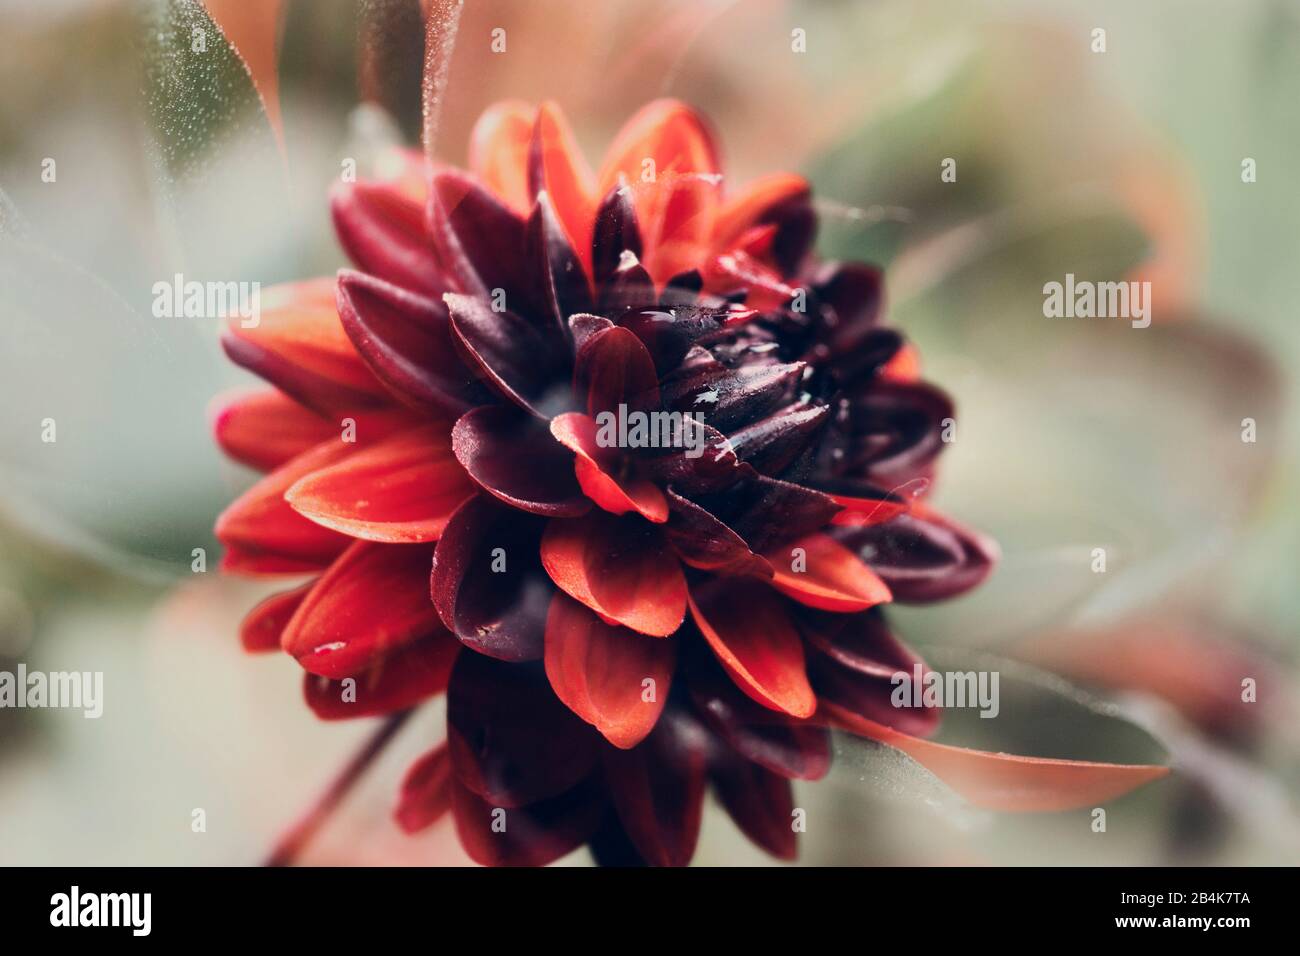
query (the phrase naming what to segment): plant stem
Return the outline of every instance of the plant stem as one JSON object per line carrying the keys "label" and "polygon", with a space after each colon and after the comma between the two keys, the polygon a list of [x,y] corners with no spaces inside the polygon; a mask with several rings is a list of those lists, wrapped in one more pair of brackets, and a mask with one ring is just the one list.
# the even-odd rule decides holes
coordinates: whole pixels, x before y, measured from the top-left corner
{"label": "plant stem", "polygon": [[338,774],[309,810],[290,828],[283,834],[264,862],[264,866],[287,866],[292,864],[311,839],[342,801],[358,780],[396,734],[413,711],[405,710],[389,716]]}

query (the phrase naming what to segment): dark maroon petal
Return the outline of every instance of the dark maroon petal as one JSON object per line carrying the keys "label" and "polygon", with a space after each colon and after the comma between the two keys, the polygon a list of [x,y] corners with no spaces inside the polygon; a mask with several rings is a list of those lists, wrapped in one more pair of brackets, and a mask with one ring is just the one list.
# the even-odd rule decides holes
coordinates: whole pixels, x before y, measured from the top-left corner
{"label": "dark maroon petal", "polygon": [[719,331],[723,327],[717,311],[691,306],[670,309],[644,308],[631,311],[619,318],[619,324],[631,330],[647,347],[661,376],[676,369],[696,342]]}
{"label": "dark maroon petal", "polygon": [[826,728],[810,721],[796,719],[763,706],[741,691],[723,670],[702,640],[691,641],[686,666],[686,681],[693,704],[706,722],[738,754],[784,777],[813,780],[822,778],[829,770],[831,757],[829,735]]}
{"label": "dark maroon petal", "polygon": [[708,425],[696,423],[689,434],[693,436],[702,435],[702,440],[696,437],[691,440],[696,447],[668,451],[647,449],[639,459],[651,476],[664,485],[672,485],[685,495],[719,493],[742,480],[755,475],[753,468],[741,461],[732,449],[729,441],[722,433]]}
{"label": "dark maroon petal", "polygon": [[644,411],[658,408],[660,401],[657,373],[647,349],[636,336],[625,328],[614,327],[596,332],[586,339],[577,353],[574,374],[574,391],[580,397],[585,397],[588,414],[594,417],[605,411],[618,413],[620,404],[631,410]]}
{"label": "dark maroon petal", "polygon": [[862,263],[830,262],[821,267],[813,281],[813,288],[820,303],[832,310],[832,315],[823,315],[824,324],[835,327],[829,341],[836,343],[842,342],[841,334],[853,339],[862,328],[874,326],[878,321],[883,301],[883,277],[880,268]]}
{"label": "dark maroon petal", "polygon": [[704,792],[708,742],[705,730],[683,710],[671,709],[664,713],[647,739],[632,750],[605,749],[605,766],[610,793],[622,825],[634,847],[648,864],[656,866],[684,866],[689,862],[698,840]]}
{"label": "dark maroon petal", "polygon": [[950,398],[941,389],[922,383],[875,382],[871,388],[856,395],[850,400],[844,413],[837,416],[837,427],[844,435],[842,443],[844,454],[838,463],[840,472],[864,475],[873,479],[876,484],[891,488],[920,475],[942,450],[945,423],[953,420],[955,410]]}
{"label": "dark maroon petal", "polygon": [[669,501],[670,515],[664,530],[666,538],[684,562],[694,567],[729,575],[754,574],[765,577],[772,577],[772,568],[765,559],[753,553],[744,540],[719,519],[700,506],[668,488],[665,493]]}
{"label": "dark maroon petal", "polygon": [[794,828],[794,812],[793,791],[789,780],[749,761],[733,757],[717,762],[711,769],[711,777],[716,795],[730,817],[748,838],[771,855],[784,860],[793,860],[797,854],[797,838]]}
{"label": "dark maroon petal", "polygon": [[528,259],[537,270],[539,287],[535,296],[548,320],[557,328],[562,338],[568,339],[568,317],[576,313],[589,313],[593,306],[589,282],[582,265],[552,207],[548,195],[544,192],[539,195],[527,225]]}
{"label": "dark maroon petal", "polygon": [[572,453],[556,440],[546,425],[534,418],[509,406],[481,406],[468,412],[457,421],[452,431],[452,451],[475,482],[504,502],[522,510],[546,516],[573,517],[586,513],[592,502],[582,493],[574,473]]}
{"label": "dark maroon petal", "polygon": [[829,412],[828,406],[803,402],[795,402],[752,424],[747,425],[729,435],[732,448],[739,457],[762,473],[768,475],[779,475],[802,453],[809,448],[828,420]]}
{"label": "dark maroon petal", "polygon": [[456,339],[485,380],[510,401],[540,417],[566,410],[567,389],[563,387],[562,369],[551,340],[530,322],[509,311],[494,312],[487,299],[465,295],[448,293],[445,297]]}
{"label": "dark maroon petal", "polygon": [[441,301],[425,298],[371,275],[345,270],[339,274],[337,293],[338,315],[351,341],[373,372],[398,398],[414,406],[431,408],[455,414],[486,399],[474,376],[457,357],[453,344],[447,308]]}
{"label": "dark maroon petal", "polygon": [[682,367],[664,379],[661,385],[665,407],[679,411],[702,413],[709,424],[723,431],[760,419],[784,399],[788,399],[806,367],[804,363],[750,363],[731,369],[707,353],[685,363]]}
{"label": "dark maroon petal", "polygon": [[573,341],[574,351],[580,350],[587,340],[600,331],[613,327],[613,322],[607,318],[592,314],[575,314],[568,317],[568,325]]}
{"label": "dark maroon petal", "polygon": [[816,237],[818,224],[816,214],[806,198],[784,204],[762,220],[776,223],[777,230],[772,242],[771,254],[783,276],[795,276],[811,251]]}
{"label": "dark maroon petal", "polygon": [[693,269],[672,277],[666,285],[661,296],[661,304],[677,306],[689,306],[694,305],[699,301],[700,293],[703,288],[703,277],[698,269]]}
{"label": "dark maroon petal", "polygon": [[447,693],[447,733],[453,768],[460,783],[496,807],[520,807],[563,793],[584,779],[595,763],[600,736],[557,699],[540,667],[499,662],[481,654],[461,653],[452,671]]}
{"label": "dark maroon petal", "polygon": [[[820,701],[842,708],[867,719],[913,735],[926,736],[935,730],[941,718],[941,710],[937,707],[913,707],[909,692],[903,706],[896,706],[894,700],[897,691],[901,692],[903,686],[889,679],[845,666],[810,646],[807,658],[808,675]],[[914,676],[914,670],[905,671],[910,681]]]}
{"label": "dark maroon petal", "polygon": [[921,660],[892,634],[879,607],[855,613],[838,613],[802,606],[795,611],[796,624],[809,644],[841,665],[855,671],[887,680],[900,671],[910,673]]}
{"label": "dark maroon petal", "polygon": [[846,389],[857,388],[860,383],[872,380],[876,373],[895,356],[904,344],[903,336],[891,329],[875,328],[868,329],[851,341],[843,340],[834,345],[818,344],[804,357],[810,361],[827,366],[833,371],[838,382]]}
{"label": "dark maroon petal", "polygon": [[518,512],[486,496],[475,496],[464,503],[452,516],[435,549],[430,585],[432,599],[443,622],[468,648],[498,659],[515,662],[541,659],[543,652],[546,615],[554,590],[540,564],[539,547],[544,521]]}
{"label": "dark maroon petal", "polygon": [[657,302],[653,280],[649,273],[634,255],[625,256],[611,275],[597,287],[599,312],[611,314],[620,311],[652,308]]}
{"label": "dark maroon petal", "polygon": [[436,297],[449,290],[448,283],[438,270],[432,245],[425,227],[425,216],[420,204],[390,184],[363,182],[336,185],[331,195],[331,209],[337,236],[348,257],[364,272],[427,296]]}
{"label": "dark maroon petal", "polygon": [[925,603],[952,598],[978,585],[991,571],[998,557],[997,545],[985,537],[937,515],[915,511],[878,525],[855,528],[835,528],[832,535],[854,551],[886,582],[896,601],[907,603]]}
{"label": "dark maroon petal", "polygon": [[609,811],[596,779],[587,781],[563,794],[522,807],[508,809],[481,798],[453,778],[450,783],[453,810],[458,837],[469,856],[483,866],[544,866],[575,850],[590,838]]}
{"label": "dark maroon petal", "polygon": [[525,222],[467,174],[454,169],[443,169],[434,174],[431,185],[429,207],[431,237],[440,262],[462,292],[488,300],[498,288],[505,291],[505,308],[519,313],[529,313],[533,304],[531,274],[527,252]]}
{"label": "dark maroon petal", "polygon": [[628,836],[616,812],[611,811],[590,839],[589,849],[597,866],[625,868],[647,866],[646,862]]}
{"label": "dark maroon petal", "polygon": [[797,538],[826,526],[842,508],[832,498],[812,489],[765,476],[756,476],[740,483],[723,494],[697,499],[708,510],[721,518],[758,553],[764,553],[776,545]]}
{"label": "dark maroon petal", "polygon": [[623,253],[627,252],[639,259],[644,251],[636,217],[632,190],[620,175],[620,181],[604,198],[597,212],[593,237],[592,261],[594,277],[597,288],[603,288],[614,275],[623,259]]}

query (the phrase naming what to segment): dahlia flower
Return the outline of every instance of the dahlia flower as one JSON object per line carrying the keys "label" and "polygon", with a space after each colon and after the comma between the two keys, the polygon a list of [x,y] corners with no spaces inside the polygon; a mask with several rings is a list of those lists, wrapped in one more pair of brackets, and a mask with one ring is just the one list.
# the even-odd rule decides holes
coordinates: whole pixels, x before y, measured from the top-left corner
{"label": "dahlia flower", "polygon": [[[396,813],[406,830],[425,828],[450,807],[463,846],[479,862],[544,864],[587,842],[599,862],[687,863],[695,846],[707,784],[750,840],[780,858],[795,856],[791,779],[815,779],[828,772],[830,724],[897,743],[933,731],[939,712],[890,706],[891,676],[919,662],[889,631],[884,604],[944,600],[977,585],[993,567],[995,546],[930,508],[924,496],[954,408],[942,391],[919,380],[916,353],[882,322],[882,275],[866,264],[818,261],[811,253],[816,223],[807,182],[782,172],[735,189],[726,181],[705,121],[678,101],[649,103],[619,133],[593,175],[558,108],[507,102],[489,109],[473,131],[468,172],[412,158],[395,180],[339,183],[331,199],[338,237],[356,269],[275,290],[255,328],[233,321],[222,339],[228,356],[276,388],[228,402],[217,415],[216,436],[229,456],[268,473],[218,518],[228,572],[312,576],[252,609],[241,630],[248,651],[286,650],[304,667],[306,702],[324,720],[400,714],[445,691],[447,739],[409,769]],[[629,447],[599,440],[602,416],[690,412],[672,441]]]}

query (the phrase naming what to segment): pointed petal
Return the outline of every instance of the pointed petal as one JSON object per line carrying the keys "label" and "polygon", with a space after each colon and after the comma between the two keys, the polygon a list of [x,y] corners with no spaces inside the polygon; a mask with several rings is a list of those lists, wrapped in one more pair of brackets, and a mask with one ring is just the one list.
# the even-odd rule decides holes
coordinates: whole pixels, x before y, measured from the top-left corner
{"label": "pointed petal", "polygon": [[592,174],[559,107],[550,101],[542,103],[538,111],[530,145],[529,164],[529,190],[535,199],[543,190],[549,195],[557,216],[568,236],[570,244],[579,256],[587,273],[591,273],[590,251],[592,239],[592,225],[595,213],[595,197]]}
{"label": "pointed petal", "polygon": [[914,502],[911,512],[884,523],[865,527],[833,529],[835,538],[860,555],[884,581],[897,601],[907,603],[926,603],[951,598],[978,585],[990,574],[999,556],[997,545],[990,539]]}
{"label": "pointed petal", "polygon": [[480,116],[471,133],[468,162],[470,171],[508,207],[521,216],[527,215],[532,202],[528,184],[528,154],[536,110],[523,101],[507,100],[493,104]]}
{"label": "pointed petal", "polygon": [[498,659],[515,662],[541,659],[546,614],[554,589],[540,565],[539,550],[543,521],[502,504],[487,495],[478,495],[466,501],[451,518],[435,551],[429,591],[443,622],[468,648]]}
{"label": "pointed petal", "polygon": [[779,474],[810,446],[827,421],[829,414],[828,406],[795,401],[762,419],[730,434],[729,440],[736,454],[763,474],[774,476]]}
{"label": "pointed petal", "polygon": [[240,637],[243,648],[250,653],[277,651],[281,649],[281,635],[287,623],[315,582],[311,581],[296,588],[269,596],[254,607],[243,619],[240,626]]}
{"label": "pointed petal", "polygon": [[925,740],[860,717],[828,703],[827,717],[854,733],[874,739],[907,753],[977,807],[1006,812],[1051,812],[1099,805],[1170,773],[1168,767],[1152,765],[1132,765],[1029,757],[967,749]]}
{"label": "pointed petal", "polygon": [[716,795],[730,817],[748,838],[771,855],[784,860],[793,860],[797,854],[797,837],[792,826],[794,805],[792,788],[789,780],[753,763],[736,758],[718,762],[710,771]]}
{"label": "pointed petal", "polygon": [[664,535],[682,560],[690,566],[730,576],[755,575],[771,578],[773,570],[766,560],[753,553],[743,539],[708,511],[669,488],[666,492],[670,513]]}
{"label": "pointed petal", "polygon": [[299,455],[257,482],[223,511],[215,524],[215,536],[229,551],[222,567],[255,571],[263,558],[267,570],[313,570],[330,562],[351,543],[348,537],[314,523],[295,512],[284,499],[284,492],[302,477],[340,461],[352,452],[354,446],[332,438]]}
{"label": "pointed petal", "polygon": [[721,518],[758,553],[766,552],[775,546],[825,527],[842,508],[827,495],[804,486],[760,475],[737,484],[722,494],[715,494],[700,499],[702,504]]}
{"label": "pointed petal", "polygon": [[681,710],[671,710],[663,715],[648,738],[632,750],[605,749],[606,774],[611,797],[627,836],[642,858],[651,866],[684,866],[689,862],[698,840],[704,792],[707,738],[702,728]]}
{"label": "pointed petal", "polygon": [[432,244],[425,227],[425,211],[419,200],[407,194],[399,183],[359,182],[336,184],[331,193],[331,211],[339,241],[348,257],[362,272],[429,297],[437,297],[448,290],[448,284],[437,267]]}
{"label": "pointed petal", "polygon": [[632,474],[614,477],[620,473],[622,456],[617,449],[599,446],[595,421],[580,413],[566,413],[551,420],[550,430],[557,440],[576,454],[574,465],[576,479],[585,494],[601,508],[614,514],[623,514],[633,510],[651,522],[662,523],[668,519],[668,504],[663,492],[649,479]]}
{"label": "pointed petal", "polygon": [[826,535],[818,533],[798,539],[793,543],[764,554],[775,572],[772,585],[786,595],[810,607],[842,613],[861,611],[891,599],[889,589],[871,569],[856,554]]}
{"label": "pointed petal", "polygon": [[601,288],[613,277],[624,257],[624,253],[630,253],[639,260],[643,254],[643,245],[637,221],[632,191],[625,179],[620,179],[604,198],[596,214],[592,246],[592,263],[593,277],[597,288]]}
{"label": "pointed petal", "polygon": [[741,689],[760,704],[799,718],[809,718],[816,708],[816,699],[807,678],[802,640],[791,622],[784,600],[760,583],[748,580],[716,578],[692,590],[690,597],[692,616],[720,662]]}
{"label": "pointed petal", "polygon": [[608,625],[584,606],[560,593],[553,598],[547,621],[545,648],[545,670],[556,695],[577,715],[597,729],[614,746],[626,749],[637,745],[651,732],[667,700],[676,659],[675,642],[647,637],[621,627]]}
{"label": "pointed petal", "polygon": [[543,191],[538,197],[528,221],[528,258],[537,272],[540,281],[535,296],[562,339],[568,339],[568,316],[578,313],[589,313],[593,307],[591,287],[583,265],[573,248],[552,207],[549,195]]}
{"label": "pointed petal", "polygon": [[593,512],[581,518],[552,520],[547,526],[541,545],[542,564],[558,587],[611,622],[618,623],[644,634],[661,637],[673,634],[684,620],[687,596],[685,579],[679,562],[656,527],[631,516],[618,517],[602,512]]}
{"label": "pointed petal", "polygon": [[315,715],[321,720],[339,720],[372,717],[407,709],[446,690],[453,665],[461,645],[445,632],[439,631],[380,657],[369,667],[347,682],[309,673],[304,674],[304,699]]}
{"label": "pointed petal", "polygon": [[401,543],[437,541],[454,509],[474,492],[474,486],[452,454],[449,437],[443,424],[415,428],[355,453],[339,463],[307,474],[285,491],[285,499],[294,510],[321,525],[355,537],[378,542]]}
{"label": "pointed petal", "polygon": [[455,352],[447,307],[441,300],[429,299],[366,274],[343,270],[337,283],[337,310],[344,329],[363,360],[397,398],[417,408],[455,415],[486,399],[486,393],[477,385],[477,376],[462,363]]}
{"label": "pointed petal", "polygon": [[760,419],[773,410],[780,401],[789,401],[806,367],[804,362],[742,365],[732,369],[707,354],[671,373],[662,384],[664,406],[679,411],[704,413],[710,425],[723,431]]}
{"label": "pointed petal", "polygon": [[227,455],[235,460],[261,471],[270,471],[338,433],[338,428],[330,421],[318,415],[276,390],[264,390],[224,398],[217,402],[213,422],[216,440]]}
{"label": "pointed petal", "polygon": [[445,743],[424,754],[408,768],[400,789],[398,803],[394,810],[394,817],[403,831],[409,834],[420,832],[433,824],[449,810],[451,805],[451,767],[448,749]]}
{"label": "pointed petal", "polygon": [[493,295],[493,290],[502,289],[506,295],[506,308],[518,311],[527,311],[532,285],[526,250],[526,231],[524,219],[512,211],[467,174],[459,170],[444,168],[435,172],[432,179],[429,205],[430,233],[439,262],[453,280],[457,291],[484,299]]}
{"label": "pointed petal", "polygon": [[282,646],[309,672],[333,679],[357,675],[394,650],[444,630],[426,590],[432,558],[431,545],[398,545],[356,541],[321,576],[288,623],[282,637]]}
{"label": "pointed petal", "polygon": [[333,281],[325,279],[277,287],[262,294],[260,317],[253,327],[245,327],[241,318],[233,318],[222,333],[222,346],[232,361],[256,374],[306,406],[334,419],[335,413],[374,408],[389,403],[388,393],[361,359],[343,329],[333,301]]}
{"label": "pointed petal", "polygon": [[533,668],[500,662],[477,653],[460,654],[450,680],[447,705],[447,735],[454,770],[459,782],[496,807],[517,808],[561,794],[585,779],[595,762],[600,737],[569,710],[553,693],[543,674]]}
{"label": "pointed petal", "polygon": [[560,372],[554,341],[527,320],[511,312],[495,312],[485,298],[449,293],[444,299],[450,311],[451,325],[456,339],[484,380],[510,401],[539,417],[544,416],[540,408],[547,404]]}
{"label": "pointed petal", "polygon": [[550,516],[578,516],[590,510],[591,502],[582,492],[570,466],[569,453],[559,444],[546,426],[528,415],[506,406],[484,406],[469,411],[457,421],[452,432],[452,447],[456,458],[478,485],[506,503],[528,512]]}

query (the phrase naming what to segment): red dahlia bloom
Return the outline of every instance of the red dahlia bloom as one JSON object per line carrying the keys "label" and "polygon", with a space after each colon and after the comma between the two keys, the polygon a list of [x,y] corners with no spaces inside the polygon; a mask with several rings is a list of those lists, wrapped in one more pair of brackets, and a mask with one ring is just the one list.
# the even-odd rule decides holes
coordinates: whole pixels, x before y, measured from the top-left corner
{"label": "red dahlia bloom", "polygon": [[[242,630],[248,650],[286,649],[305,667],[307,703],[326,720],[395,712],[447,691],[447,743],[417,762],[406,778],[397,818],[409,830],[427,825],[450,805],[466,850],[481,863],[544,863],[587,841],[602,862],[686,863],[693,852],[706,782],[751,839],[779,857],[793,856],[790,778],[816,779],[828,770],[828,721],[926,734],[938,714],[890,706],[891,676],[917,661],[888,631],[880,605],[945,599],[978,584],[992,567],[994,546],[920,502],[952,407],[944,393],[917,380],[915,358],[897,332],[881,326],[881,274],[870,265],[815,262],[810,255],[816,224],[806,181],[784,173],[728,190],[708,128],[686,105],[661,100],[644,107],[617,136],[598,175],[588,169],[557,107],[501,103],[478,122],[467,172],[415,161],[398,181],[340,184],[332,199],[338,236],[358,270],[283,289],[254,329],[232,323],[223,342],[230,357],[277,388],[225,406],[216,435],[229,455],[269,473],[218,519],[228,571],[316,575],[253,609]],[[633,414],[672,425],[654,440],[610,442],[604,428]]]}

